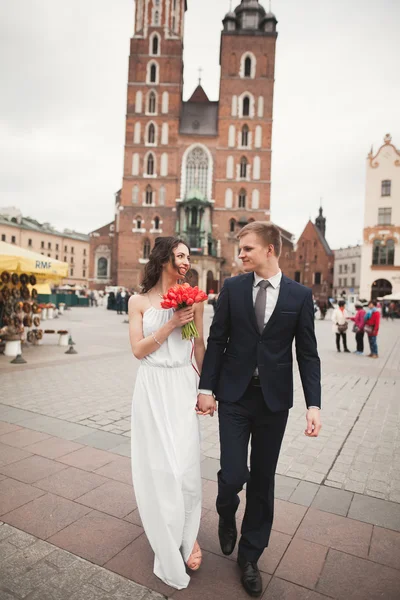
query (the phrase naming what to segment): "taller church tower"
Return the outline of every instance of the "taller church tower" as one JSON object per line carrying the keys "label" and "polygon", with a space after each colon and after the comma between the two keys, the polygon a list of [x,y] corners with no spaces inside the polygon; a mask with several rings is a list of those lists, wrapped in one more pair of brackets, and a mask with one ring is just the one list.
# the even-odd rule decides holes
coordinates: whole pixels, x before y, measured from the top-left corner
{"label": "taller church tower", "polygon": [[115,267],[118,284],[134,287],[139,286],[143,266],[147,261],[155,237],[159,235],[173,235],[175,230],[176,210],[176,199],[179,195],[178,139],[183,87],[183,45],[185,13],[187,9],[186,0],[136,0],[135,15],[135,32],[131,42],[129,65],[128,92],[123,187],[116,204],[115,238],[116,256]]}
{"label": "taller church tower", "polygon": [[224,267],[225,276],[234,269],[238,246],[236,235],[239,229],[252,220],[270,221],[271,168],[271,151],[275,62],[276,32],[277,21],[273,13],[267,13],[258,0],[242,0],[240,5],[234,11],[227,14],[224,20],[221,38],[221,72],[219,114],[219,142],[214,223],[222,240],[222,254],[227,260]]}

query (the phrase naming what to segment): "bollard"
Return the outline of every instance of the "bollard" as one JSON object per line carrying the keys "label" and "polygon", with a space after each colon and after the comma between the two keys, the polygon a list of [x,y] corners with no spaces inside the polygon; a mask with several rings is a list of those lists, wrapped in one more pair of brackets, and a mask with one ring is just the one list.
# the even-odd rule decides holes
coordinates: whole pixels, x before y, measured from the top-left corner
{"label": "bollard", "polygon": [[21,356],[23,355],[19,354],[11,361],[9,362],[12,364],[25,364],[28,362]]}
{"label": "bollard", "polygon": [[68,344],[71,346],[75,345],[75,343],[72,338],[72,335],[69,336]]}
{"label": "bollard", "polygon": [[71,344],[69,348],[65,353],[65,354],[70,355],[78,354],[76,350],[74,349],[72,345]]}

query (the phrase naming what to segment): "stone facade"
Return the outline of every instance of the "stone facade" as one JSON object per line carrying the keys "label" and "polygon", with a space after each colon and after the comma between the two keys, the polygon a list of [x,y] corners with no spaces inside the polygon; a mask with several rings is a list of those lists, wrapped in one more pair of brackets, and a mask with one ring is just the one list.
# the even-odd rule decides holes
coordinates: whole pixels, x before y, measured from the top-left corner
{"label": "stone facade", "polygon": [[[238,245],[236,234],[249,220],[270,220],[271,150],[276,33],[277,19],[255,0],[245,0],[224,18],[220,52],[221,74],[219,102],[210,102],[200,83],[188,102],[183,102],[183,39],[185,14],[187,7],[185,0],[136,0],[135,32],[131,42],[129,71],[124,170],[122,190],[117,196],[115,221],[111,232],[111,224],[91,234],[91,281],[97,286],[101,285],[97,276],[99,259],[104,258],[116,267],[107,270],[107,282],[139,290],[143,269],[155,240],[159,236],[176,235],[186,240],[191,249],[194,280],[204,289],[218,291],[225,278],[235,272]],[[105,262],[101,261],[103,275]]]}
{"label": "stone facade", "polygon": [[89,270],[89,251],[90,247],[88,235],[68,230],[60,232],[55,229],[48,223],[41,223],[29,217],[24,217],[19,209],[12,207],[0,208],[0,240],[32,251],[53,259],[68,263],[69,267],[68,277],[62,280],[62,284],[88,286]]}
{"label": "stone facade", "polygon": [[361,246],[358,245],[353,247],[343,248],[334,251],[335,260],[334,269],[334,298],[342,297],[348,299],[349,303],[354,303],[359,298],[361,271]]}
{"label": "stone facade", "polygon": [[361,286],[360,293],[361,297],[367,299],[380,297],[400,291],[400,152],[392,142],[391,136],[387,134],[384,139],[384,143],[374,155],[372,147],[367,159],[366,187],[362,255]]}

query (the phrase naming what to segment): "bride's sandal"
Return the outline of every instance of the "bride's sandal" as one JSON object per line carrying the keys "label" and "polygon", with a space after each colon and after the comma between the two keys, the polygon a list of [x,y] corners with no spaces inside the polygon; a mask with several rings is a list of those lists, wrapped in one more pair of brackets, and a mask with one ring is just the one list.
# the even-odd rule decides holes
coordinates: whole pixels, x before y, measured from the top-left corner
{"label": "bride's sandal", "polygon": [[200,568],[202,561],[202,553],[199,545],[197,541],[196,541],[193,548],[192,552],[186,564],[191,571],[196,571]]}

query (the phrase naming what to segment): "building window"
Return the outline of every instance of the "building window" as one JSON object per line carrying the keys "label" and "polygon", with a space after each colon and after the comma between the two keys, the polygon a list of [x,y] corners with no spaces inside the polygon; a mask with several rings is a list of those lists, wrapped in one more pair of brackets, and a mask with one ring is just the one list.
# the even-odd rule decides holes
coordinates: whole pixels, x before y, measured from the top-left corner
{"label": "building window", "polygon": [[381,186],[381,196],[391,196],[391,180],[383,180]]}
{"label": "building window", "polygon": [[83,273],[83,277],[86,277],[86,271],[84,268]]}
{"label": "building window", "polygon": [[145,204],[148,205],[152,205],[153,203],[153,190],[151,186],[149,184],[146,189]]}
{"label": "building window", "polygon": [[72,278],[74,274],[74,270],[72,267],[70,270],[70,275]]}
{"label": "building window", "polygon": [[5,242],[6,240],[6,235],[4,234],[1,235],[1,240]]}
{"label": "building window", "polygon": [[154,158],[153,154],[149,154],[147,161],[147,175],[154,175]]}
{"label": "building window", "polygon": [[74,264],[74,257],[71,257],[71,264]]}
{"label": "building window", "polygon": [[100,279],[107,279],[108,273],[108,261],[106,258],[102,257],[98,259],[97,264],[97,278]]}
{"label": "building window", "polygon": [[348,271],[348,266],[346,263],[344,266],[344,273],[347,273]]}
{"label": "building window", "polygon": [[46,256],[51,257],[51,254],[50,253]]}
{"label": "building window", "polygon": [[137,217],[136,220],[136,228],[137,230],[141,230],[142,225],[142,221],[141,217]]}
{"label": "building window", "polygon": [[48,249],[51,249],[51,242],[48,242]]}
{"label": "building window", "polygon": [[28,246],[31,247],[32,247],[32,239],[28,239]]}
{"label": "building window", "polygon": [[343,270],[343,266],[341,265],[339,265],[339,273],[342,274]]}
{"label": "building window", "polygon": [[155,217],[154,222],[154,228],[155,230],[159,230],[160,228],[160,219],[157,215],[157,217]]}
{"label": "building window", "polygon": [[57,253],[55,257],[56,259],[57,261],[59,259],[59,255]]}
{"label": "building window", "polygon": [[394,261],[395,249],[393,240],[389,240],[385,243],[379,240],[375,240],[373,247],[373,265],[394,265]]}
{"label": "building window", "polygon": [[248,166],[248,162],[246,157],[242,157],[241,161],[240,162],[240,178],[245,179],[247,178]]}
{"label": "building window", "polygon": [[59,249],[59,245],[57,242],[56,247],[56,251],[60,250]]}
{"label": "building window", "polygon": [[158,35],[154,35],[152,40],[151,47],[151,51],[152,55],[156,56],[159,55],[159,50],[160,46],[159,39]]}
{"label": "building window", "polygon": [[314,261],[317,262],[318,257],[316,254],[314,257]]}
{"label": "building window", "polygon": [[248,147],[249,143],[249,129],[247,125],[244,125],[242,129],[242,146],[244,147]]}
{"label": "building window", "polygon": [[149,239],[145,240],[143,247],[143,258],[145,259],[149,259],[151,251],[151,247]]}
{"label": "building window", "polygon": [[242,113],[244,117],[246,116],[250,116],[250,98],[247,96],[246,95],[243,99],[243,109]]}
{"label": "building window", "polygon": [[166,197],[166,190],[164,186],[162,185],[159,191],[159,204],[160,206],[164,206],[165,205]]}
{"label": "building window", "polygon": [[351,287],[354,288],[355,286],[355,279],[353,276],[351,279]]}
{"label": "building window", "polygon": [[302,274],[298,271],[296,271],[295,274],[295,281],[299,283],[300,283],[301,275]]}
{"label": "building window", "polygon": [[236,223],[235,219],[230,219],[229,224],[229,229],[230,233],[234,233],[235,231]]}
{"label": "building window", "polygon": [[315,281],[315,285],[320,285],[321,283],[321,273],[319,272],[315,272],[315,276],[314,281]]}
{"label": "building window", "polygon": [[156,133],[155,130],[155,126],[152,122],[149,126],[148,131],[148,143],[151,144],[155,144]]}
{"label": "building window", "polygon": [[193,190],[198,190],[206,199],[208,196],[208,184],[209,162],[207,153],[200,147],[195,147],[189,154],[186,161],[186,188],[185,193],[187,197]]}
{"label": "building window", "polygon": [[64,256],[64,262],[67,262],[67,258],[68,257]]}
{"label": "building window", "polygon": [[73,255],[74,251],[74,247],[71,247],[71,252]]}
{"label": "building window", "polygon": [[391,224],[392,216],[392,208],[379,208],[378,211],[378,225],[389,225]]}
{"label": "building window", "polygon": [[339,278],[338,283],[339,287],[342,287],[342,278]]}
{"label": "building window", "polygon": [[346,276],[343,280],[343,287],[347,287],[347,278]]}
{"label": "building window", "polygon": [[153,63],[150,68],[150,83],[157,83],[157,65]]}
{"label": "building window", "polygon": [[244,76],[247,77],[251,77],[252,75],[252,61],[250,57],[246,57],[244,67]]}
{"label": "building window", "polygon": [[245,190],[241,190],[239,193],[238,207],[242,209],[245,209],[246,207],[246,192]]}
{"label": "building window", "polygon": [[46,246],[45,245],[44,241],[41,241],[41,247],[42,249]]}
{"label": "building window", "polygon": [[155,92],[150,92],[148,99],[148,110],[149,114],[156,114],[156,96]]}
{"label": "building window", "polygon": [[67,246],[64,247],[64,252],[68,252]]}
{"label": "building window", "polygon": [[16,236],[12,236],[11,239],[11,243],[15,244],[16,242]]}
{"label": "building window", "polygon": [[355,273],[356,271],[356,264],[354,263],[352,263],[352,271],[350,272]]}
{"label": "building window", "polygon": [[155,11],[154,16],[154,26],[159,26],[160,20],[160,15],[159,11]]}
{"label": "building window", "polygon": [[[84,256],[88,255],[86,253],[86,249],[83,249],[83,256]],[[58,244],[56,248],[57,250],[58,248]]]}

